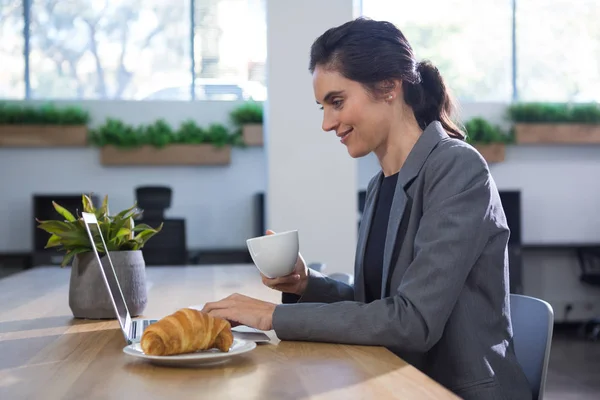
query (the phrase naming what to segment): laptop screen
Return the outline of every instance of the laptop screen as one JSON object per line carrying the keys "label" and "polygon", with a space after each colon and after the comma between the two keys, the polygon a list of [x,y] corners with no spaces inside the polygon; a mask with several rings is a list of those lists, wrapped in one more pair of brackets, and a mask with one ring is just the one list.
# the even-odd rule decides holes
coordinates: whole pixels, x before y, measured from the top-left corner
{"label": "laptop screen", "polygon": [[109,291],[120,324],[127,340],[127,333],[130,332],[131,320],[124,297],[123,295],[109,254],[103,254],[104,262],[101,261],[99,250],[95,244],[99,241],[105,249],[107,247],[96,218],[94,214],[82,212],[82,216],[98,263],[101,267],[101,271]]}

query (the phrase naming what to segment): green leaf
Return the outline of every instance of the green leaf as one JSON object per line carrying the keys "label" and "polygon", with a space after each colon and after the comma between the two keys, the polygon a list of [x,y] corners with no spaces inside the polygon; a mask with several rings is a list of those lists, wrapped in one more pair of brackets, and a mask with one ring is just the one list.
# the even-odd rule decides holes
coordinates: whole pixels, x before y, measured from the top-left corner
{"label": "green leaf", "polygon": [[114,237],[115,238],[119,238],[123,236],[130,235],[132,231],[129,229],[125,227],[124,227],[120,229],[119,230]]}
{"label": "green leaf", "polygon": [[68,221],[71,222],[76,221],[76,219],[72,214],[72,213],[54,201],[52,201],[53,206],[58,213],[62,216]]}
{"label": "green leaf", "polygon": [[61,263],[61,267],[64,267],[71,263],[72,260],[75,254],[74,255],[73,251],[68,251],[63,258],[63,259]]}
{"label": "green leaf", "polygon": [[[155,231],[156,229],[146,224],[139,224],[135,226],[133,230],[135,232],[139,232],[145,230],[150,230]],[[162,227],[162,224],[161,225]]]}
{"label": "green leaf", "polygon": [[[80,236],[73,236],[69,237],[60,237],[60,244],[64,246],[66,247],[64,248],[82,247],[84,246],[89,248],[91,251],[91,244],[89,240],[89,238]],[[98,239],[98,243],[102,243],[99,241]]]}
{"label": "green leaf", "polygon": [[41,223],[39,223],[38,227],[44,230],[49,233],[59,235],[59,236],[69,232],[72,232],[76,230],[76,227],[66,222],[51,220],[46,221],[37,221]]}
{"label": "green leaf", "polygon": [[102,204],[100,208],[96,210],[96,218],[100,221],[106,222],[109,216],[108,201],[108,195],[105,195]]}
{"label": "green leaf", "polygon": [[87,252],[91,251],[89,250],[91,249],[83,248],[76,248],[78,249],[74,249],[67,251],[67,252],[63,258],[63,260],[61,264],[61,268],[66,266],[71,262],[75,255]]}
{"label": "green leaf", "polygon": [[155,230],[145,230],[135,235],[134,239],[137,243],[143,245],[149,239],[157,233],[159,232]]}
{"label": "green leaf", "polygon": [[90,213],[94,213],[95,215],[95,208],[92,201],[89,197],[84,194],[83,196],[82,194],[82,199],[83,207],[84,211]]}
{"label": "green leaf", "polygon": [[[110,240],[111,236],[110,235],[110,222],[99,222],[100,229],[105,240]],[[96,240],[99,242],[101,242],[100,238],[99,234]]]}
{"label": "green leaf", "polygon": [[115,216],[110,223],[110,232],[108,236],[109,240],[113,238],[115,233],[119,232],[125,225],[128,221],[127,219],[117,219]]}
{"label": "green leaf", "polygon": [[129,208],[118,213],[114,218],[117,219],[125,219],[131,217],[136,212],[137,208],[137,202],[135,202],[133,206]]}
{"label": "green leaf", "polygon": [[60,246],[62,245],[60,237],[54,234],[53,233],[49,239],[48,239],[47,243],[44,248],[48,248]]}

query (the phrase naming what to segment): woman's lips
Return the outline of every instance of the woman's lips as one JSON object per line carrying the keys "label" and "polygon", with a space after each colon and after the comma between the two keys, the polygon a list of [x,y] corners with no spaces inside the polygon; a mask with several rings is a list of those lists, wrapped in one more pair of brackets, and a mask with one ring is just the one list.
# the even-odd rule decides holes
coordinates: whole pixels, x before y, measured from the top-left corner
{"label": "woman's lips", "polygon": [[346,142],[349,136],[353,130],[353,128],[352,128],[338,136],[340,137],[340,141],[343,145]]}

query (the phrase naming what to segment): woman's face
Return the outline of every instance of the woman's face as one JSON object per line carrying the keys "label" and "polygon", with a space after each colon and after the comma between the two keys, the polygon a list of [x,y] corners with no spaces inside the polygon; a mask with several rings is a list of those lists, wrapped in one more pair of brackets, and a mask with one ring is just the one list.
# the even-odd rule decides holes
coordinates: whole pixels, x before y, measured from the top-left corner
{"label": "woman's face", "polygon": [[[347,79],[337,72],[317,66],[313,74],[313,87],[317,103],[321,105],[324,113],[322,127],[323,131],[334,131],[339,138],[342,144],[346,145],[348,153],[354,158],[362,157],[379,148],[385,144],[393,118],[392,99],[386,98],[379,100],[374,99],[360,83]],[[395,91],[390,93],[395,100]]]}

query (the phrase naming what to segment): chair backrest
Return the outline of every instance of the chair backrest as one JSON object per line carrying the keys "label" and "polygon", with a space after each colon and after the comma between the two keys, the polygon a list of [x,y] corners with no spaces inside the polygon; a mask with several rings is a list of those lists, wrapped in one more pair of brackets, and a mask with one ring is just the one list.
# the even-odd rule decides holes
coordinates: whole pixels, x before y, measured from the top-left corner
{"label": "chair backrest", "polygon": [[333,279],[351,286],[354,285],[354,278],[353,274],[343,273],[333,273],[328,275],[329,278]]}
{"label": "chair backrest", "polygon": [[533,394],[533,399],[543,399],[545,385],[552,340],[554,317],[553,310],[550,304],[537,298],[511,293],[510,297],[513,338],[516,356],[530,384]]}

